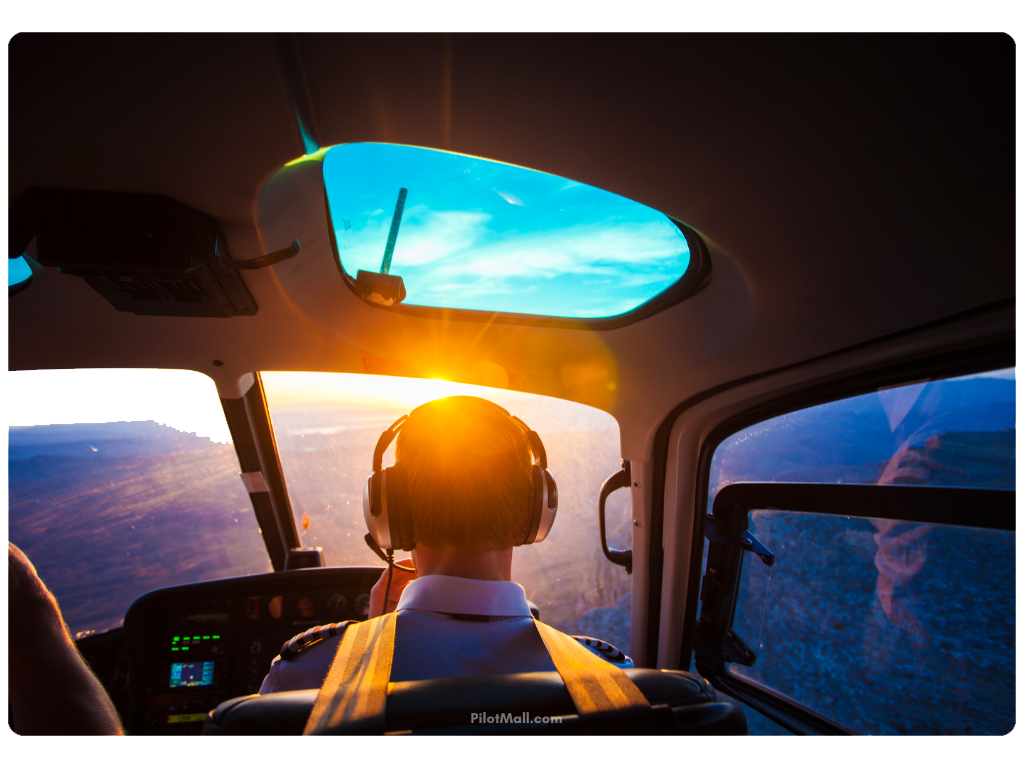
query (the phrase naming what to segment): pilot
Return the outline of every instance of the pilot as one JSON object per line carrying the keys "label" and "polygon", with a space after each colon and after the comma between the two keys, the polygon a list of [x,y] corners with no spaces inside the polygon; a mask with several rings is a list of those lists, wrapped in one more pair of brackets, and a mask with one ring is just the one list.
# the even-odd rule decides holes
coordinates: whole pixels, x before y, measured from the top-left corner
{"label": "pilot", "polygon": [[9,699],[12,731],[21,735],[121,735],[123,731],[116,709],[102,686],[79,653],[64,622],[56,599],[38,575],[33,565],[20,549],[9,541]]}
{"label": "pilot", "polygon": [[[532,519],[527,500],[533,498],[536,451],[544,448],[524,424],[493,403],[476,397],[451,397],[426,403],[412,412],[397,434],[395,467],[403,467],[415,538],[411,560],[400,561],[411,571],[393,570],[389,590],[387,570],[371,591],[369,619],[397,610],[391,682],[556,670],[534,624],[524,588],[511,580],[514,546],[523,542]],[[348,622],[311,629],[286,643],[260,688],[260,693],[321,688]],[[620,668],[633,668],[632,660],[615,647],[592,638],[576,637],[583,647]]]}

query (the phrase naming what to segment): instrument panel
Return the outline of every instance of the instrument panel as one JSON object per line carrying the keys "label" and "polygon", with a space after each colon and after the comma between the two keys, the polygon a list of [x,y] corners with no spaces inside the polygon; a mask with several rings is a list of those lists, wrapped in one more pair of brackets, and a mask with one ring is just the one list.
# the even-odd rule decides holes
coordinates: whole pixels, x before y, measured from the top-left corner
{"label": "instrument panel", "polygon": [[370,589],[383,571],[377,567],[311,568],[213,581],[156,590],[136,599],[123,620],[130,674],[129,732],[135,734],[199,734],[208,711],[226,699],[256,693],[283,643],[312,626],[351,619],[362,620],[368,615]]}

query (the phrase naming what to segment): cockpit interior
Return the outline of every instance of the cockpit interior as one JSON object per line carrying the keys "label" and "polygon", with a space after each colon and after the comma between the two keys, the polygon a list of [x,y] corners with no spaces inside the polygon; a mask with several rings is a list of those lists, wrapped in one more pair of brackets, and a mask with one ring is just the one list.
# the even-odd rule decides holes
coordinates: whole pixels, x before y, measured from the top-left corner
{"label": "cockpit interior", "polygon": [[[1007,734],[1015,727],[1015,41],[1007,35],[403,34],[17,34],[9,43],[8,530],[57,598],[77,647],[111,698],[128,734],[301,734],[318,691],[257,695],[272,661],[291,638],[321,624],[367,618],[371,589],[387,565],[366,544],[361,499],[378,437],[397,418],[431,399],[467,393],[495,401],[540,433],[558,486],[558,518],[546,540],[517,548],[512,567],[538,618],[565,633],[602,639],[633,659],[630,678],[652,703],[645,715],[600,721],[577,714],[556,673],[395,682],[388,691],[386,733]],[[481,711],[536,714],[536,722],[469,720]]]}

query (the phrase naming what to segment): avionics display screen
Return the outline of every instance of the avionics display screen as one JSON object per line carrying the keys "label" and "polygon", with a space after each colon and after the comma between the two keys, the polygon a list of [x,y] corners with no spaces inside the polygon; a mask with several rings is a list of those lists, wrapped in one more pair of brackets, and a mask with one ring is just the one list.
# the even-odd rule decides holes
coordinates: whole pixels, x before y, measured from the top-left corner
{"label": "avionics display screen", "polygon": [[170,687],[203,687],[213,685],[214,661],[207,661],[203,662],[177,663],[171,664]]}

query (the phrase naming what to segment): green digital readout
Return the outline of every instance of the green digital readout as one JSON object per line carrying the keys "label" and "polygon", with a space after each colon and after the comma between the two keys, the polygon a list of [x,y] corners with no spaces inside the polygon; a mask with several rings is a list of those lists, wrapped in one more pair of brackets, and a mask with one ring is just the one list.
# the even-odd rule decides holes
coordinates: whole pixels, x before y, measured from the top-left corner
{"label": "green digital readout", "polygon": [[175,636],[172,638],[171,651],[187,651],[192,646],[200,644],[202,641],[217,640],[221,639],[221,635],[204,635],[200,636]]}
{"label": "green digital readout", "polygon": [[175,723],[198,722],[204,721],[208,715],[204,712],[197,713],[192,713],[177,715],[169,715],[167,721],[170,724]]}

